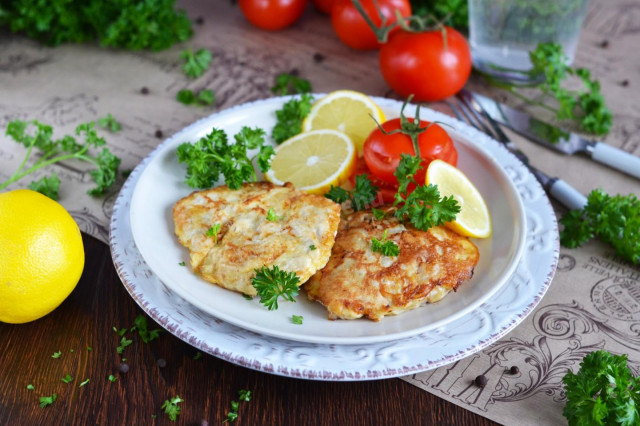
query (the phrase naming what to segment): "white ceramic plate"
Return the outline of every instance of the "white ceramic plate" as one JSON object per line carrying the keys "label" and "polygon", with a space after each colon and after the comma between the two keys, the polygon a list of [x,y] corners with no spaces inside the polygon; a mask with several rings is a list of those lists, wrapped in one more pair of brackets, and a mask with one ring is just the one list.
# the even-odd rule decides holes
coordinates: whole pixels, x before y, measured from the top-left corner
{"label": "white ceramic plate", "polygon": [[[158,323],[174,335],[202,351],[238,365],[264,372],[290,377],[317,380],[346,381],[370,380],[402,376],[417,373],[449,364],[483,349],[502,337],[519,324],[532,312],[547,291],[555,272],[558,259],[559,241],[555,214],[540,184],[524,165],[496,141],[448,116],[434,112],[429,116],[456,127],[459,133],[487,151],[504,169],[516,187],[524,204],[527,220],[525,249],[514,274],[493,296],[474,310],[440,327],[412,336],[388,342],[350,345],[316,344],[275,338],[269,335],[252,332],[221,320],[199,309],[168,288],[146,264],[134,241],[130,221],[130,210],[133,191],[145,167],[164,146],[159,147],[130,174],[115,202],[110,227],[109,241],[115,268],[125,288],[144,311]],[[497,230],[503,224],[493,222]]]}
{"label": "white ceramic plate", "polygon": [[[185,166],[177,162],[176,147],[184,142],[194,142],[211,131],[213,127],[224,129],[230,138],[244,126],[257,126],[270,131],[275,123],[275,113],[288,98],[271,98],[215,114],[186,128],[164,143],[152,153],[136,184],[131,201],[131,226],[136,244],[145,261],[164,284],[177,294],[204,311],[220,319],[252,331],[295,341],[334,344],[370,343],[393,340],[417,334],[443,325],[472,311],[504,285],[515,269],[525,244],[525,216],[522,202],[515,187],[503,169],[492,157],[489,151],[477,145],[456,130],[461,124],[457,123],[447,130],[452,136],[459,154],[458,166],[475,183],[489,206],[495,229],[491,238],[474,240],[480,251],[480,260],[470,281],[463,283],[458,290],[437,303],[375,322],[365,319],[346,321],[328,321],[326,310],[320,304],[309,301],[303,291],[297,298],[297,303],[281,302],[277,311],[269,311],[259,303],[259,298],[248,301],[239,294],[206,282],[191,271],[187,249],[179,244],[174,233],[172,210],[174,203],[194,190],[185,184]],[[388,118],[398,117],[402,104],[398,101],[381,98],[373,98]],[[303,315],[304,325],[296,325],[291,322],[292,315]],[[430,110],[421,109],[421,118],[434,121]],[[187,266],[180,266],[180,262],[185,262]]]}

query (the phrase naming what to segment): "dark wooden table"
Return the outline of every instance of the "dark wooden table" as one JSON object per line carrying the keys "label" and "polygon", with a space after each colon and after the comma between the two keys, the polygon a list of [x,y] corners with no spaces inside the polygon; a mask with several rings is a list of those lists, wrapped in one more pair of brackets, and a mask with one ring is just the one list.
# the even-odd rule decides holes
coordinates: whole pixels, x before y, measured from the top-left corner
{"label": "dark wooden table", "polygon": [[[125,334],[133,342],[119,355],[116,350],[122,338],[112,330],[133,327],[135,318],[143,313],[122,285],[113,266],[108,246],[85,234],[86,263],[83,276],[70,297],[54,312],[35,322],[19,325],[0,324],[0,425],[101,424],[173,424],[161,408],[164,401],[178,395],[184,399],[176,424],[199,425],[205,420],[211,425],[222,424],[241,388],[252,391],[252,401],[240,403],[236,425],[303,425],[326,424],[355,425],[469,424],[487,425],[495,423],[436,397],[399,379],[359,382],[319,382],[276,376],[240,367],[206,354],[196,360],[196,349],[167,332],[162,332],[159,338],[146,344],[136,333]],[[49,406],[40,408],[39,397],[55,394],[58,398]],[[122,356],[130,369],[125,373],[119,372]],[[153,320],[147,317],[150,329],[160,328]],[[69,384],[60,380],[68,374],[74,378]],[[117,378],[114,383],[108,379],[112,373]],[[59,350],[61,357],[51,358]],[[86,386],[78,386],[88,378]],[[34,390],[26,389],[31,383]]]}

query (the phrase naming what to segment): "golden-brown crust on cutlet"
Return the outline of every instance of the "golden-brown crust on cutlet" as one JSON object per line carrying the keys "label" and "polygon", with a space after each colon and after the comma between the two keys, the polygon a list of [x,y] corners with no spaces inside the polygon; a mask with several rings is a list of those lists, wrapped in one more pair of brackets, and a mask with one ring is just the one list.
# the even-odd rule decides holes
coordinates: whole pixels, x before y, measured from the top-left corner
{"label": "golden-brown crust on cutlet", "polygon": [[[409,225],[405,225],[390,214],[382,220],[376,220],[370,211],[361,211],[348,216],[341,221],[331,258],[325,267],[314,275],[304,287],[310,300],[320,301],[328,310],[330,319],[351,319],[366,317],[377,321],[386,315],[396,314],[417,307],[423,303],[438,301],[451,290],[455,290],[461,283],[471,278],[479,257],[478,249],[470,240],[440,226],[422,232]],[[385,229],[388,233],[387,239],[395,242],[401,251],[397,257],[384,256],[371,250],[372,237],[382,239]]]}
{"label": "golden-brown crust on cutlet", "polygon": [[[280,269],[296,273],[302,283],[328,262],[339,222],[340,206],[322,196],[308,194],[297,190],[289,183],[279,186],[266,182],[246,183],[236,191],[224,186],[195,192],[177,202],[173,208],[175,231],[180,243],[189,248],[192,268],[199,275],[208,281],[229,289],[251,295],[257,294],[250,281],[257,269],[277,265]],[[206,235],[208,229],[217,223],[221,225],[216,239]],[[271,207],[279,218],[274,221],[267,220],[267,214]]]}

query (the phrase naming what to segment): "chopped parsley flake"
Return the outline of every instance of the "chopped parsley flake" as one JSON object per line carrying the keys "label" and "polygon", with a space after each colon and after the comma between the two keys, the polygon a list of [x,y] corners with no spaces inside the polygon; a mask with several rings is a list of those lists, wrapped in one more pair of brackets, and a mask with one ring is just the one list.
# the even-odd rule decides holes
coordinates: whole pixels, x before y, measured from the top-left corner
{"label": "chopped parsley flake", "polygon": [[247,390],[238,390],[239,400],[243,401],[248,402],[251,400],[251,391]]}
{"label": "chopped parsley flake", "polygon": [[52,396],[44,396],[39,398],[40,403],[40,407],[44,408],[45,407],[52,404],[57,398],[57,395],[55,394],[50,395]]}
{"label": "chopped parsley flake", "polygon": [[266,219],[269,221],[271,221],[275,222],[281,219],[281,216],[278,216],[275,212],[273,208],[269,208]]}
{"label": "chopped parsley flake", "polygon": [[110,374],[108,378],[109,381],[111,382],[115,382],[117,380],[117,376],[116,378],[113,374]]}
{"label": "chopped parsley flake", "polygon": [[29,390],[33,390],[35,389],[33,385],[32,384],[28,384],[26,388]]}
{"label": "chopped parsley flake", "polygon": [[315,245],[310,245],[309,248],[312,252],[313,251],[317,249]]}
{"label": "chopped parsley flake", "polygon": [[176,421],[177,417],[180,413],[180,407],[177,405],[185,400],[181,399],[178,395],[170,400],[166,400],[161,407],[169,417],[170,421]]}
{"label": "chopped parsley flake", "polygon": [[198,360],[202,358],[202,352],[198,351],[197,352],[194,356],[193,358],[194,360]]}
{"label": "chopped parsley flake", "polygon": [[127,338],[123,336],[120,342],[120,344],[117,348],[117,352],[118,354],[122,354],[124,350],[127,346],[131,345],[132,341],[133,340],[127,339]]}
{"label": "chopped parsley flake", "polygon": [[80,383],[79,386],[80,387],[82,387],[89,383],[90,379],[87,378],[87,379]]}
{"label": "chopped parsley flake", "polygon": [[291,319],[292,323],[299,325],[303,324],[303,316],[293,315],[292,315]]}
{"label": "chopped parsley flake", "polygon": [[57,359],[61,357],[62,353],[61,351],[56,351],[58,352],[54,352],[51,356],[52,358]]}
{"label": "chopped parsley flake", "polygon": [[68,384],[69,383],[72,381],[73,381],[73,377],[68,374],[66,376],[61,379],[61,381]]}
{"label": "chopped parsley flake", "polygon": [[214,239],[214,244],[217,244],[218,240],[218,234],[220,230],[221,226],[218,222],[217,224],[215,224],[206,231],[206,236],[215,238]]}
{"label": "chopped parsley flake", "polygon": [[183,260],[182,262],[179,262],[178,265],[181,266],[186,266],[186,264]]}

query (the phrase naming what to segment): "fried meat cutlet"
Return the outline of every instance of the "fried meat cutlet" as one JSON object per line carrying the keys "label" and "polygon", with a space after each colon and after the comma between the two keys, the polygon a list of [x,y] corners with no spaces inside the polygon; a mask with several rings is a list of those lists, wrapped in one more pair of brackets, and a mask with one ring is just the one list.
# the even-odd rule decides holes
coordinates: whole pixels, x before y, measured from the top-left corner
{"label": "fried meat cutlet", "polygon": [[[309,299],[322,303],[329,311],[329,319],[353,319],[365,317],[378,321],[386,315],[391,315],[415,308],[425,302],[432,303],[442,299],[450,290],[454,290],[463,282],[471,278],[479,257],[478,249],[471,241],[441,226],[422,231],[404,224],[391,215],[381,220],[376,220],[370,211],[359,211],[341,220],[331,257],[326,266],[315,274],[304,286]],[[386,239],[396,243],[399,248],[399,255],[395,258],[371,250],[372,238],[383,239],[384,230],[388,230]]]}
{"label": "fried meat cutlet", "polygon": [[[257,293],[251,282],[256,269],[277,265],[280,269],[296,273],[302,284],[319,269],[325,266],[330,256],[340,218],[340,206],[324,197],[305,193],[297,190],[289,183],[279,186],[267,182],[245,183],[240,189],[232,190],[226,186],[195,192],[177,202],[173,208],[175,232],[181,244],[189,249],[191,266],[196,273],[206,280],[225,288],[253,296]],[[217,235],[212,231],[219,225]]]}

